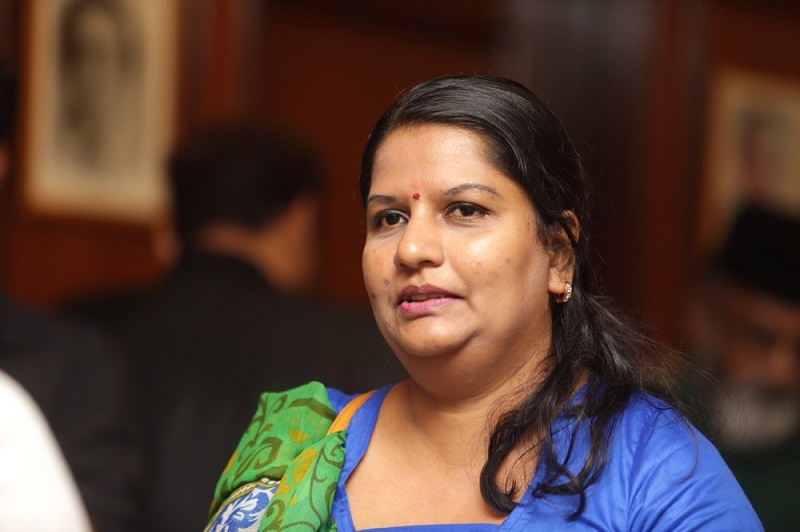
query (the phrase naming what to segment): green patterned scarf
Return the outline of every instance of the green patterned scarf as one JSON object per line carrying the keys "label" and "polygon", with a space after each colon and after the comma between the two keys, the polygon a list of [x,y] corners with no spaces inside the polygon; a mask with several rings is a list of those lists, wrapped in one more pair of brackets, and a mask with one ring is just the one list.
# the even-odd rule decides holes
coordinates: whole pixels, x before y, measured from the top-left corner
{"label": "green patterned scarf", "polygon": [[344,461],[344,443],[347,429],[328,433],[337,414],[331,404],[325,387],[316,381],[283,393],[266,393],[261,396],[257,412],[218,482],[210,512],[213,519],[230,504],[255,486],[269,486],[280,480],[279,485],[264,514],[259,526],[259,531],[285,530],[321,531],[336,530],[336,525],[330,517],[331,505]]}

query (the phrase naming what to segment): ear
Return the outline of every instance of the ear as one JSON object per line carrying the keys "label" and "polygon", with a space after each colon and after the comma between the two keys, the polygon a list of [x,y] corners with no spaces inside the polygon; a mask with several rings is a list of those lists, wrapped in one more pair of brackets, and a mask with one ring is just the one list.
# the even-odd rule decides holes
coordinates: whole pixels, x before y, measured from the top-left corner
{"label": "ear", "polygon": [[562,214],[565,227],[559,224],[555,224],[551,231],[552,235],[550,240],[547,244],[550,263],[548,291],[556,295],[563,294],[566,290],[566,284],[573,281],[575,262],[574,252],[569,235],[576,243],[580,237],[580,224],[575,214],[571,211],[564,211]]}

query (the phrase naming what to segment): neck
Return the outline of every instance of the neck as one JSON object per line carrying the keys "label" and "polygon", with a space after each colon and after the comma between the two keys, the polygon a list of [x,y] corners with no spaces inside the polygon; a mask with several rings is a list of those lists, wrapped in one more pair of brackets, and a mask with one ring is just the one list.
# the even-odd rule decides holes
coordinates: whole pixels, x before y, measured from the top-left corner
{"label": "neck", "polygon": [[403,419],[402,433],[395,436],[414,443],[408,449],[410,453],[428,458],[448,469],[471,472],[477,476],[483,461],[478,457],[485,457],[490,425],[487,421],[486,412],[493,408],[491,399],[442,403],[422,389],[411,380],[402,382],[392,389],[386,403],[387,407],[395,412],[397,416]]}
{"label": "neck", "polygon": [[417,356],[399,352],[398,356],[411,377],[418,395],[430,398],[432,404],[448,407],[460,408],[464,405],[487,403],[508,409],[517,403],[542,381],[546,370],[545,362],[550,338],[535,348],[532,342],[516,349],[508,349],[506,357],[499,357],[489,354],[488,346],[468,347],[449,353]]}
{"label": "neck", "polygon": [[195,244],[198,249],[204,252],[226,255],[238,258],[250,264],[258,270],[264,278],[277,288],[282,288],[280,280],[275,272],[285,269],[284,261],[288,260],[287,256],[279,254],[281,247],[268,232],[251,229],[231,224],[217,224],[204,229],[197,237]]}
{"label": "neck", "polygon": [[421,360],[408,366],[412,379],[397,387],[395,401],[413,430],[434,448],[455,457],[459,448],[461,456],[470,457],[471,462],[477,460],[479,468],[485,460],[489,436],[501,416],[516,406],[540,380],[540,358],[532,356],[510,367],[500,368],[488,368],[479,366],[469,369],[458,363],[455,355],[451,357]]}

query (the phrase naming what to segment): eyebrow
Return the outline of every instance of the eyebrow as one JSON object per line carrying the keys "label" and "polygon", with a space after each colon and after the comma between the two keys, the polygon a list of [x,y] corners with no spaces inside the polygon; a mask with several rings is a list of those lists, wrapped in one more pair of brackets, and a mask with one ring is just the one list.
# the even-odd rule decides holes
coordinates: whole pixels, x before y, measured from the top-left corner
{"label": "eyebrow", "polygon": [[366,204],[367,205],[374,203],[382,204],[384,205],[393,203],[397,200],[395,196],[385,195],[372,195],[367,199]]}
{"label": "eyebrow", "polygon": [[465,191],[475,189],[487,192],[495,196],[500,196],[500,195],[495,188],[480,184],[474,183],[466,183],[450,189],[445,191],[445,195],[449,196],[453,196]]}

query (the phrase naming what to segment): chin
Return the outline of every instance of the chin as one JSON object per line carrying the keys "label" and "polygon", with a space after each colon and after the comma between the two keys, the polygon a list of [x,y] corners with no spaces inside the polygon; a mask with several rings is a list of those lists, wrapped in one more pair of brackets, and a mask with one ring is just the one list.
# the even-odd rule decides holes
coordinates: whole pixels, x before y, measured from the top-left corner
{"label": "chin", "polygon": [[424,357],[444,355],[463,349],[467,344],[468,337],[462,329],[455,330],[451,327],[431,322],[426,323],[420,319],[409,323],[403,323],[391,331],[392,340],[388,341],[391,345],[395,346],[401,351],[411,355]]}
{"label": "chin", "polygon": [[449,356],[457,352],[458,348],[449,345],[429,344],[420,344],[417,342],[413,345],[407,345],[407,344],[400,348],[401,357],[407,360],[422,359],[431,359]]}
{"label": "chin", "polygon": [[397,356],[405,364],[407,360],[412,363],[416,360],[423,360],[444,359],[461,352],[464,348],[467,342],[438,337],[427,337],[420,334],[407,335],[403,338],[389,342]]}

